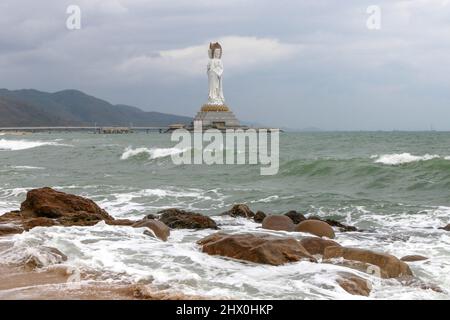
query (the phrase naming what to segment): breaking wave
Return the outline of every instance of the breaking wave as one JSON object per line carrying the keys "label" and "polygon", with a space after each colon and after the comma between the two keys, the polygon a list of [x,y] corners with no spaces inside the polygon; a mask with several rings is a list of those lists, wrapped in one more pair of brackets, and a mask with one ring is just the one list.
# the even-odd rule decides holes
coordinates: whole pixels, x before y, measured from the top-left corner
{"label": "breaking wave", "polygon": [[183,153],[187,149],[171,148],[147,148],[143,147],[139,148],[135,148],[127,147],[121,156],[121,160],[126,160],[135,157],[148,156],[149,159],[154,159],[163,158],[177,154]]}
{"label": "breaking wave", "polygon": [[70,146],[70,145],[58,143],[59,142],[49,141],[41,141],[19,140],[14,140],[0,139],[0,151],[11,151],[24,150],[38,147],[43,146]]}
{"label": "breaking wave", "polygon": [[[377,159],[373,162],[388,165],[398,165],[415,162],[432,160],[442,158],[438,155],[434,155],[426,154],[422,156],[418,156],[407,153],[403,153],[399,154],[385,154],[380,156],[376,155],[371,156],[372,159]],[[450,157],[444,157],[445,160],[450,160]]]}

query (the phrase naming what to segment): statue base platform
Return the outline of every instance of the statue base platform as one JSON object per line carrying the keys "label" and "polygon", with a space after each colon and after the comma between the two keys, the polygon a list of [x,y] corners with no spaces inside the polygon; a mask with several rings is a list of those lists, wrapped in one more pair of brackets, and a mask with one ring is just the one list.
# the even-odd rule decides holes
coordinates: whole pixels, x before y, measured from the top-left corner
{"label": "statue base platform", "polygon": [[220,129],[233,128],[237,128],[241,127],[239,121],[234,114],[229,109],[226,105],[203,105],[200,112],[199,111],[193,121],[202,121],[203,128],[216,128]]}

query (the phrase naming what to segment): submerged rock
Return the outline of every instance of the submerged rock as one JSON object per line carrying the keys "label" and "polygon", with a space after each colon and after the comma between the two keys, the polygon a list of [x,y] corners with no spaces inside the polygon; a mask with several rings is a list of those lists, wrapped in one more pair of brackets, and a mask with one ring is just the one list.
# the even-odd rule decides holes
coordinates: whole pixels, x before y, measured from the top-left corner
{"label": "submerged rock", "polygon": [[13,225],[6,224],[4,225],[0,225],[0,236],[22,233],[25,230],[21,227]]}
{"label": "submerged rock", "polygon": [[262,223],[264,219],[266,216],[266,214],[265,213],[261,211],[257,211],[253,219],[254,219],[254,221],[258,223]]}
{"label": "submerged rock", "polygon": [[211,255],[218,255],[251,262],[274,265],[280,265],[291,262],[306,260],[316,262],[315,258],[309,254],[297,240],[293,238],[279,237],[264,235],[258,235],[246,233],[244,234],[235,234],[231,235],[219,232],[211,235],[200,240],[198,242],[202,247],[202,251]]}
{"label": "submerged rock", "polygon": [[316,220],[325,222],[330,225],[330,226],[340,228],[338,229],[342,232],[354,232],[359,230],[357,228],[353,226],[349,226],[342,223],[338,221],[331,219],[322,219],[318,217],[314,216],[312,217],[310,217],[309,220]]}
{"label": "submerged rock", "polygon": [[370,264],[376,266],[380,269],[380,277],[396,278],[402,276],[412,275],[412,272],[408,265],[394,256],[389,254],[376,252],[363,249],[343,247],[338,247],[334,246],[325,248],[323,258],[325,259],[342,258],[348,260],[352,260]]}
{"label": "submerged rock", "polygon": [[419,261],[428,260],[428,258],[420,255],[409,255],[405,256],[400,259],[401,261],[410,262],[414,262]]}
{"label": "submerged rock", "polygon": [[[144,220],[139,221],[132,225],[135,228],[145,227],[153,231],[154,235],[161,240],[166,241],[170,235],[170,231],[169,227],[164,224],[163,222],[155,220],[148,219],[144,219]],[[150,231],[150,233],[146,233],[146,234],[150,234],[152,237],[153,235]]]}
{"label": "submerged rock", "polygon": [[237,217],[252,218],[256,215],[255,214],[247,205],[243,204],[235,204],[230,210],[224,213],[224,215],[229,215],[233,217]]}
{"label": "submerged rock", "polygon": [[306,220],[306,217],[302,214],[294,210],[291,210],[284,215],[288,217],[294,222],[292,223],[297,224],[301,222]]}
{"label": "submerged rock", "polygon": [[317,220],[306,220],[296,225],[295,226],[294,231],[299,232],[304,232],[312,234],[321,237],[327,237],[331,239],[335,238],[335,234],[331,226],[325,222]]}
{"label": "submerged rock", "polygon": [[347,272],[339,272],[337,282],[344,290],[353,295],[369,296],[371,291],[372,286],[370,282],[367,280],[354,274]]}
{"label": "submerged rock", "polygon": [[318,254],[323,255],[324,253],[325,248],[335,246],[340,247],[341,245],[333,240],[329,240],[316,237],[307,237],[300,240],[300,244],[312,255],[314,255]]}
{"label": "submerged rock", "polygon": [[170,209],[166,209],[158,212],[160,215],[160,221],[164,223],[169,227],[175,229],[183,229],[181,228],[190,229],[205,229],[209,228],[214,229],[218,229],[216,222],[210,218],[201,214],[189,212],[174,208]]}
{"label": "submerged rock", "polygon": [[268,216],[263,220],[262,224],[262,228],[271,230],[282,231],[293,231],[295,225],[289,217],[282,215],[271,215],[273,216]]}

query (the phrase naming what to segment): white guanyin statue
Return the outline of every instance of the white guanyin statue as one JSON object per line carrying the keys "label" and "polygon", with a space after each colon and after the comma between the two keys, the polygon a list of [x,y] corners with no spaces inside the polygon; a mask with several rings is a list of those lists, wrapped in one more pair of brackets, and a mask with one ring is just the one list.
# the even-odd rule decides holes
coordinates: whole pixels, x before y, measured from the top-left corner
{"label": "white guanyin statue", "polygon": [[207,70],[209,86],[209,92],[207,105],[225,105],[225,101],[223,93],[223,66],[221,58],[222,56],[222,48],[218,42],[214,43],[210,43],[210,47],[208,52],[210,59],[207,66]]}

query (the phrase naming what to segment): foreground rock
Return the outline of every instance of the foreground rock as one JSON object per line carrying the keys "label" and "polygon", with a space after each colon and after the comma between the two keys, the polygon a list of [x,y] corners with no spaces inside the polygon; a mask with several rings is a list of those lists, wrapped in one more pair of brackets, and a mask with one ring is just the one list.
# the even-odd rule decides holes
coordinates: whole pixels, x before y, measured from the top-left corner
{"label": "foreground rock", "polygon": [[339,272],[337,282],[344,290],[353,295],[369,296],[371,291],[371,283],[367,280],[363,278],[348,272]]}
{"label": "foreground rock", "polygon": [[414,262],[419,261],[428,260],[428,258],[420,255],[409,255],[405,256],[400,259],[401,261],[410,262]]}
{"label": "foreground rock", "polygon": [[[101,220],[114,225],[115,219],[97,205],[91,200],[86,198],[54,190],[48,187],[44,188],[30,190],[27,194],[26,199],[21,205],[20,211],[13,211],[0,216],[0,222],[2,231],[0,234],[15,233],[20,233],[25,230],[25,232],[35,227],[45,227],[57,225],[64,226],[91,226],[97,224]],[[15,227],[11,229],[11,224]]]}
{"label": "foreground rock", "polygon": [[256,215],[255,214],[247,205],[243,204],[236,204],[228,211],[223,214],[228,215],[229,215],[233,217],[237,217],[252,218]]}
{"label": "foreground rock", "polygon": [[285,216],[289,217],[293,222],[295,224],[299,224],[301,222],[306,220],[306,217],[302,214],[294,210],[293,210],[286,213]]}
{"label": "foreground rock", "polygon": [[300,244],[312,255],[316,255],[318,254],[323,255],[326,248],[335,246],[340,247],[340,244],[334,241],[320,238],[316,237],[307,237],[300,240]]}
{"label": "foreground rock", "polygon": [[[156,237],[164,241],[168,241],[167,240],[170,235],[170,231],[169,227],[164,224],[163,222],[151,219],[146,219],[139,221],[132,225],[134,228],[138,228],[145,227],[149,229],[153,232]],[[153,234],[149,234],[153,236]]]}
{"label": "foreground rock", "polygon": [[22,228],[14,225],[10,225],[6,224],[4,225],[0,225],[0,236],[22,233],[25,230]]}
{"label": "foreground rock", "polygon": [[251,262],[274,265],[280,265],[291,262],[306,260],[316,262],[315,258],[309,254],[297,240],[293,238],[277,237],[267,235],[241,234],[230,235],[222,233],[216,233],[198,241],[202,247],[202,251],[211,255],[218,255]]}
{"label": "foreground rock", "polygon": [[166,209],[158,212],[160,215],[160,221],[169,227],[175,229],[207,229],[209,228],[214,229],[218,229],[216,222],[210,218],[201,214],[189,212],[174,208],[170,209]]}
{"label": "foreground rock", "polygon": [[381,253],[363,249],[340,247],[333,246],[325,248],[323,258],[326,259],[342,258],[349,260],[357,261],[380,267],[380,277],[396,278],[402,276],[412,275],[412,272],[406,263],[389,254]]}
{"label": "foreground rock", "polygon": [[317,220],[306,220],[302,222],[295,226],[294,231],[299,232],[304,232],[309,233],[315,235],[319,237],[327,237],[331,239],[335,238],[335,234],[331,226],[325,222]]}
{"label": "foreground rock", "polygon": [[265,217],[262,223],[262,228],[271,230],[282,231],[293,231],[295,226],[291,219],[289,217],[282,215],[271,215],[273,216],[269,216]]}

